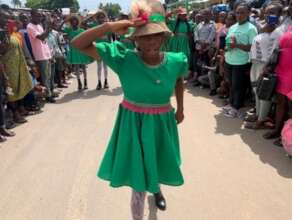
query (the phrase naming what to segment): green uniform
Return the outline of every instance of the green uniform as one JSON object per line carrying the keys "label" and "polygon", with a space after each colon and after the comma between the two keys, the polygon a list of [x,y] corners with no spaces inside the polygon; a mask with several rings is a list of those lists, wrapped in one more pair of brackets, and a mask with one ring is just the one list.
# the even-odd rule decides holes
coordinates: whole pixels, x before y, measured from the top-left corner
{"label": "green uniform", "polygon": [[[183,184],[183,178],[180,169],[181,159],[180,161],[179,141],[177,128],[174,111],[160,114],[150,114],[138,113],[125,108],[120,105],[116,121],[110,141],[99,170],[98,176],[103,179],[109,181],[112,187],[129,186],[139,192],[147,192],[155,193],[159,191],[159,184],[164,184],[176,186]],[[113,43],[101,43],[97,44],[97,50],[104,62],[116,72],[120,80],[124,93],[125,99],[140,106],[156,106],[168,104],[174,91],[177,79],[183,76],[187,71],[187,57],[182,53],[165,53],[164,61],[158,66],[150,66],[144,63],[136,51],[127,49],[123,44],[117,41]]]}
{"label": "green uniform", "polygon": [[[67,58],[67,63],[70,64],[88,64],[93,62],[93,59],[90,57],[84,54],[78,50],[71,46],[71,44],[70,43],[69,53],[68,51]],[[70,41],[75,37],[84,32],[84,29],[80,28],[74,30],[70,27],[65,27],[63,32],[67,34]]]}
{"label": "green uniform", "polygon": [[[176,24],[176,20],[173,19],[168,21],[168,25],[169,29],[175,34],[168,40],[166,47],[167,52],[168,51],[175,52],[182,52],[190,59],[191,52],[190,45],[190,37],[188,33],[188,27],[186,22],[182,22],[181,21],[175,31]],[[192,26],[193,25],[189,24],[190,31],[192,34]]]}

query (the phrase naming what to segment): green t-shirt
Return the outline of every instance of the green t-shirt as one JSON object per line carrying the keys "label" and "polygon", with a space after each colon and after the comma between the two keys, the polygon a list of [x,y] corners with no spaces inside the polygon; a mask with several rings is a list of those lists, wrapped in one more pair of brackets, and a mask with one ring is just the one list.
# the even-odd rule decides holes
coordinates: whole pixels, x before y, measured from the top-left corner
{"label": "green t-shirt", "polygon": [[227,34],[226,39],[227,51],[225,54],[225,59],[228,64],[233,65],[242,65],[246,64],[250,61],[249,58],[249,53],[237,48],[236,49],[232,49],[228,48],[228,45],[230,45],[231,39],[234,36],[236,38],[236,42],[239,44],[247,45],[251,45],[253,41],[253,40],[257,34],[257,30],[255,26],[249,22],[247,22],[241,25],[237,23],[231,27],[230,28]]}
{"label": "green t-shirt", "polygon": [[180,53],[165,53],[164,59],[162,63],[156,66],[150,66],[144,63],[136,51],[127,49],[121,42],[117,41],[113,43],[107,43],[105,42],[96,44],[98,53],[105,62],[119,77],[124,93],[125,98],[136,103],[157,104],[162,104],[169,103],[175,87],[177,79],[187,73],[188,66],[186,54]]}

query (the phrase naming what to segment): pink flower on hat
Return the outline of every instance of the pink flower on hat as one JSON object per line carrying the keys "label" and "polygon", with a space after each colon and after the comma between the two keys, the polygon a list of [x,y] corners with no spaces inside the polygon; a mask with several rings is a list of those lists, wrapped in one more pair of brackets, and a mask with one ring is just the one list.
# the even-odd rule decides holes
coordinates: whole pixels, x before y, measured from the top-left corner
{"label": "pink flower on hat", "polygon": [[146,12],[142,10],[139,10],[139,13],[138,18],[141,18],[143,21],[148,22],[149,20],[149,15],[150,17],[149,13]]}

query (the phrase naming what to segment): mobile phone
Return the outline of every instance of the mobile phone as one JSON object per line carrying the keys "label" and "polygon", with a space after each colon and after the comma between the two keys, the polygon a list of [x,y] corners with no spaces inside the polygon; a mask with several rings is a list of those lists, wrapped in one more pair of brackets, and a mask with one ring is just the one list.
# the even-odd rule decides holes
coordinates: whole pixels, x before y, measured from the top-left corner
{"label": "mobile phone", "polygon": [[267,18],[267,23],[270,25],[277,25],[279,21],[279,20],[278,16],[274,15],[268,15]]}

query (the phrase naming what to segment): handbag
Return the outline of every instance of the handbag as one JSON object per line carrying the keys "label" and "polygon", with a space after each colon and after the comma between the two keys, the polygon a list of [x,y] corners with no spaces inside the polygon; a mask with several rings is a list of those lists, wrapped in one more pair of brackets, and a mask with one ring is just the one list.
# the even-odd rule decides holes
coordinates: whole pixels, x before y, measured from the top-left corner
{"label": "handbag", "polygon": [[277,84],[277,75],[273,73],[271,73],[269,74],[263,75],[258,79],[256,91],[257,91],[257,95],[260,100],[263,100],[270,101],[274,95]]}

